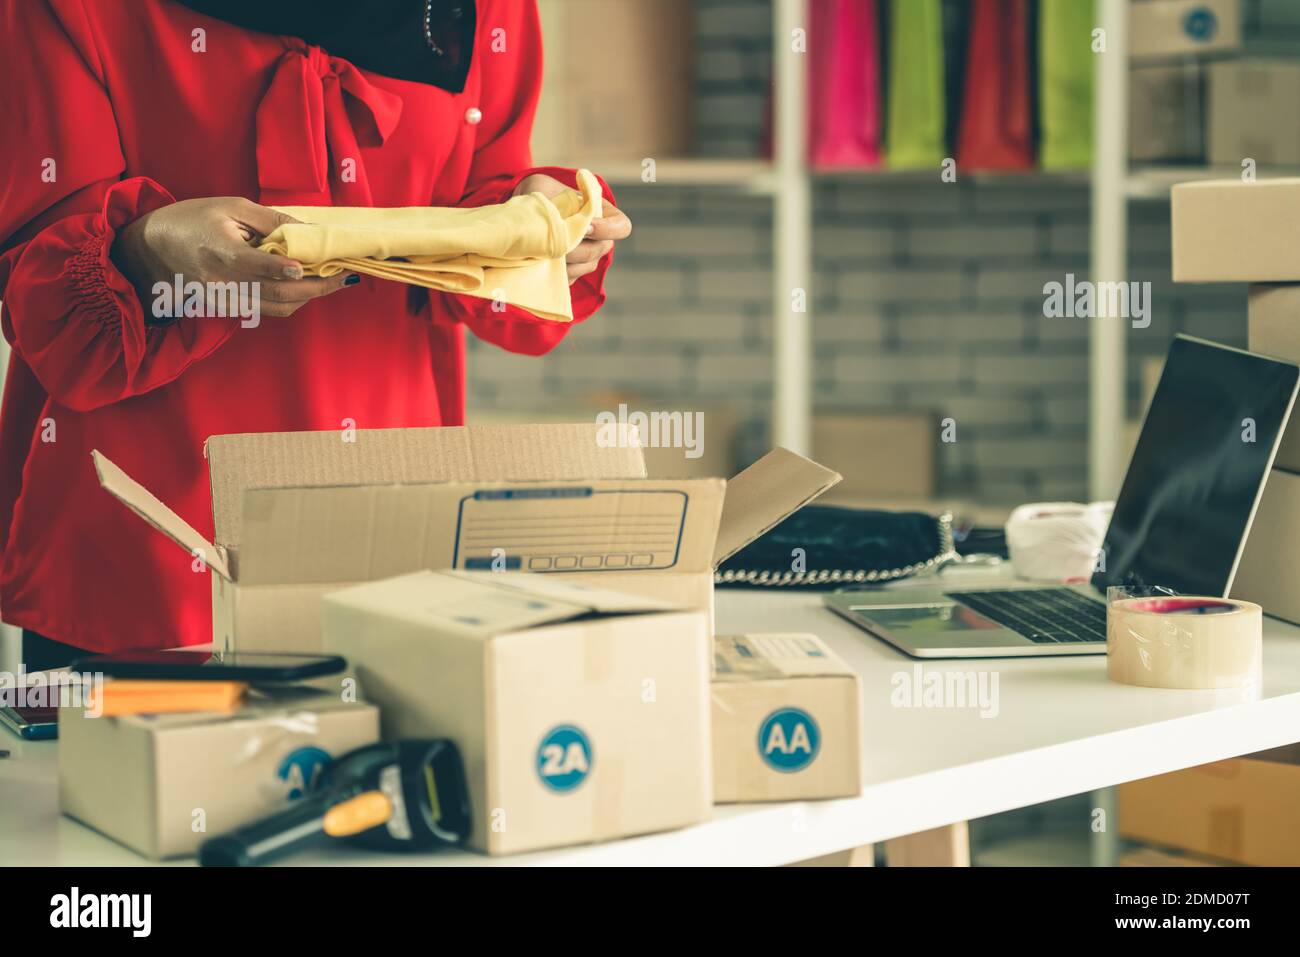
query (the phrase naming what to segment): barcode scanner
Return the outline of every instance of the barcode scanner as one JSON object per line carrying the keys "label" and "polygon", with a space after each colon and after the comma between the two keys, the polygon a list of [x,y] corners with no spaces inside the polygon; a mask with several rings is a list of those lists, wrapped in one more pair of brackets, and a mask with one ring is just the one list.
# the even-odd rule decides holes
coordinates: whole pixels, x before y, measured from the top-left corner
{"label": "barcode scanner", "polygon": [[207,840],[200,848],[198,858],[201,866],[253,866],[266,863],[326,838],[347,839],[354,843],[381,850],[418,850],[462,843],[469,835],[471,818],[463,764],[456,746],[446,739],[411,739],[375,744],[347,753],[326,767],[317,786],[280,813],[229,833]]}

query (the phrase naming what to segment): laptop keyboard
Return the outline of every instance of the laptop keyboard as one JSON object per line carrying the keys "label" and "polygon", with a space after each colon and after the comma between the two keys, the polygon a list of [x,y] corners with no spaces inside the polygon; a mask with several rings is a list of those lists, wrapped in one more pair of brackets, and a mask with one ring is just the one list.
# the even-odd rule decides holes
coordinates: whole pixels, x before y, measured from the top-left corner
{"label": "laptop keyboard", "polygon": [[1090,600],[1073,589],[1065,588],[978,591],[951,593],[947,597],[962,604],[1037,643],[1059,643],[1104,642],[1106,638],[1106,608],[1103,602]]}

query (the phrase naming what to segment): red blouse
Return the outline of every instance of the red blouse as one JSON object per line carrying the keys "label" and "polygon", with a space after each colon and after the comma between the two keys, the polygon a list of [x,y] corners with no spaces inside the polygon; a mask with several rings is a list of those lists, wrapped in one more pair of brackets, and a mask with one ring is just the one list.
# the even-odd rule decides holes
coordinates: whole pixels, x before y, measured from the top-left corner
{"label": "red blouse", "polygon": [[[296,39],[258,34],[209,18],[167,0],[128,3],[81,0],[0,0],[0,294],[4,335],[13,347],[0,420],[0,612],[6,622],[94,651],[200,643],[211,640],[210,582],[191,568],[191,559],[98,488],[89,452],[97,447],[208,537],[213,531],[203,441],[216,433],[341,429],[348,418],[361,428],[457,425],[464,416],[464,341],[461,327],[514,353],[541,354],[555,346],[568,329],[512,309],[494,313],[489,301],[422,291],[368,278],[284,317],[245,329],[237,318],[185,318],[163,327],[146,326],[141,302],[107,255],[117,230],[143,213],[177,199],[241,195],[265,204],[473,206],[503,201],[523,176],[542,171],[574,186],[572,170],[530,169],[529,137],[540,83],[541,41],[534,2],[480,0],[474,59],[462,94],[368,73]],[[589,317],[602,303],[606,260],[572,287],[575,319]]]}

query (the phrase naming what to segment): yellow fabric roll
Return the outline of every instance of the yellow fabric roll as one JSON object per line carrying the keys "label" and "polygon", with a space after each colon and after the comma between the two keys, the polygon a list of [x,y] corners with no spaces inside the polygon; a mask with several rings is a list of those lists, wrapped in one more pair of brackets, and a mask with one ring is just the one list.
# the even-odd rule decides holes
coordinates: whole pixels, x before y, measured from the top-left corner
{"label": "yellow fabric roll", "polygon": [[573,317],[564,257],[582,241],[592,220],[601,216],[602,196],[597,178],[586,169],[577,171],[578,189],[549,199],[538,192],[514,197],[502,204],[468,208],[418,207],[388,208],[329,207],[275,207],[301,222],[279,226],[258,247],[301,262],[306,275],[327,277],[351,271],[434,289],[504,302],[551,321],[570,322]]}

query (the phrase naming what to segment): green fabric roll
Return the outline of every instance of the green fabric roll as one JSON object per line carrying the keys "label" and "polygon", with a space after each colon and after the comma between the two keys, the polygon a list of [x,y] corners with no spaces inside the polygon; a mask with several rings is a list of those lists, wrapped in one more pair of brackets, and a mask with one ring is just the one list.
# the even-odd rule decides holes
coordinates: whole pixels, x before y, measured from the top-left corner
{"label": "green fabric roll", "polygon": [[886,165],[896,169],[938,168],[947,155],[945,139],[947,121],[945,109],[943,27],[941,0],[894,0],[890,7],[888,109],[886,148]]}
{"label": "green fabric roll", "polygon": [[1097,26],[1093,1],[1087,0],[1040,0],[1039,29],[1039,56],[1040,166],[1047,170],[1085,169],[1091,166],[1093,127],[1092,116],[1094,57],[1108,54],[1092,52],[1092,32]]}

